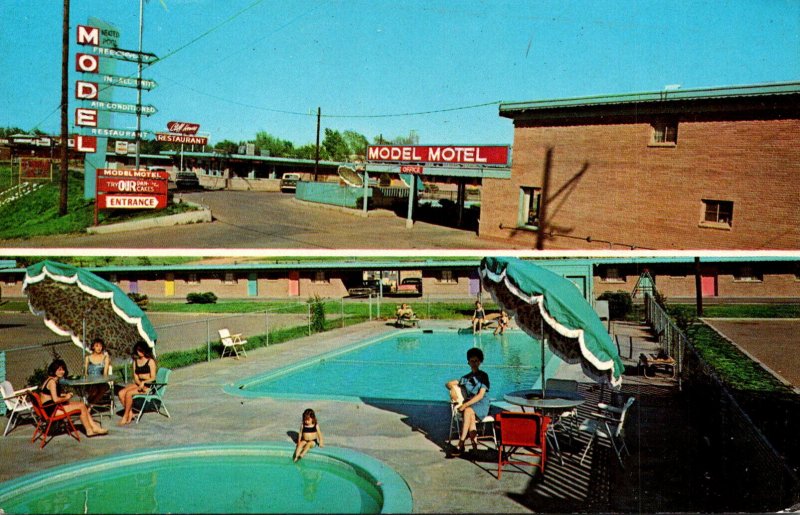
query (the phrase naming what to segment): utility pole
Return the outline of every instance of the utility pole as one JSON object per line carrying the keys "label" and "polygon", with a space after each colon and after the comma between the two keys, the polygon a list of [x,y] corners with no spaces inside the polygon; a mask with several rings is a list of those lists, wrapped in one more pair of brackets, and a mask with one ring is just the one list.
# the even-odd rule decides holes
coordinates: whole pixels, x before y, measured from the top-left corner
{"label": "utility pole", "polygon": [[696,317],[703,317],[703,311],[702,287],[700,257],[695,257],[694,260],[695,284],[696,296]]}
{"label": "utility pole", "polygon": [[321,111],[321,107],[318,107],[317,117],[316,136],[316,150],[314,172],[314,180],[316,183],[318,172],[318,167],[320,152],[320,133]]}
{"label": "utility pole", "polygon": [[64,0],[63,5],[62,40],[62,69],[61,92],[61,160],[59,216],[66,216],[68,208],[68,123],[68,82],[69,26],[70,0]]}
{"label": "utility pole", "polygon": [[135,169],[139,171],[140,163],[141,126],[142,92],[142,57],[143,35],[143,6],[144,0],[139,0],[139,26],[138,49],[139,53],[138,58],[137,87],[137,106],[136,117],[137,121],[136,125],[135,142],[136,147],[135,162]]}

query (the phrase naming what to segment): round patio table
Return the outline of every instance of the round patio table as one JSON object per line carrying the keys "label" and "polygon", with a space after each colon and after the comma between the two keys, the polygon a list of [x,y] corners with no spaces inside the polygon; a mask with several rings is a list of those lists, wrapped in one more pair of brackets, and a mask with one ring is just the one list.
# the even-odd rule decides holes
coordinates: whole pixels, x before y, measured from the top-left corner
{"label": "round patio table", "polygon": [[528,407],[545,411],[565,411],[574,408],[583,404],[587,400],[577,392],[557,390],[546,390],[544,398],[541,389],[529,389],[511,392],[504,395],[504,400],[508,402],[522,407],[523,408]]}
{"label": "round patio table", "polygon": [[115,382],[115,376],[111,375],[88,375],[70,379],[65,378],[60,381],[60,383],[66,386],[76,386],[80,393],[79,394],[85,403],[86,401],[86,391],[88,386],[107,383],[109,384]]}

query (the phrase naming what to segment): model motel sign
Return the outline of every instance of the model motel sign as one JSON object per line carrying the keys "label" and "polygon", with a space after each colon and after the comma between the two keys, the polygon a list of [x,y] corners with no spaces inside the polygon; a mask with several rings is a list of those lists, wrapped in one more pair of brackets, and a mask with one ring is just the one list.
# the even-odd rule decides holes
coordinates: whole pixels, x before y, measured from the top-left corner
{"label": "model motel sign", "polygon": [[169,173],[161,171],[138,170],[97,169],[97,198],[96,209],[161,209],[166,207]]}
{"label": "model motel sign", "polygon": [[508,165],[509,157],[509,146],[476,146],[458,145],[436,146],[418,146],[379,145],[368,147],[367,161],[372,162],[424,163],[454,164],[480,166],[485,165]]}

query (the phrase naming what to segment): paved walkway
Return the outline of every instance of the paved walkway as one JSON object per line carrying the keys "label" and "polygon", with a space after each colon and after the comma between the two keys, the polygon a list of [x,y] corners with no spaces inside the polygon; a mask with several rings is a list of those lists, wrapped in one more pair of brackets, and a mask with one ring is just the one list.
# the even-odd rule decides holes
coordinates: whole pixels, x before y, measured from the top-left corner
{"label": "paved walkway", "polygon": [[[478,450],[473,459],[447,459],[443,443],[448,427],[449,407],[443,404],[312,402],[326,431],[326,445],[354,449],[385,462],[405,478],[413,494],[415,513],[453,512],[486,513],[600,511],[644,512],[698,510],[689,490],[691,460],[675,449],[692,450],[675,444],[691,441],[691,431],[673,432],[670,422],[681,410],[672,380],[637,378],[633,361],[626,359],[627,371],[623,393],[637,395],[628,442],[632,452],[622,470],[612,452],[602,444],[590,452],[583,466],[578,461],[588,437],[582,434],[565,454],[564,464],[550,457],[544,481],[512,467],[504,471],[502,481],[496,479],[496,451],[489,449]],[[225,394],[221,388],[242,378],[272,370],[394,329],[381,320],[248,352],[247,359],[225,359],[174,370],[168,392],[169,419],[153,413],[145,414],[140,423],[121,428],[105,418],[104,425],[111,428],[108,436],[77,441],[64,436],[55,437],[43,450],[30,443],[31,425],[22,425],[0,441],[0,481],[71,462],[139,449],[207,442],[280,441],[292,448],[290,433],[296,430],[298,416],[311,402],[262,398],[241,398]],[[614,332],[633,339],[634,355],[655,347],[643,327],[633,324],[615,323]],[[580,389],[590,399],[580,410],[581,416],[588,415],[597,399],[610,400],[610,393],[586,382]],[[424,329],[455,329],[464,325],[453,322],[423,322]],[[575,368],[564,366],[556,377],[576,376]]]}

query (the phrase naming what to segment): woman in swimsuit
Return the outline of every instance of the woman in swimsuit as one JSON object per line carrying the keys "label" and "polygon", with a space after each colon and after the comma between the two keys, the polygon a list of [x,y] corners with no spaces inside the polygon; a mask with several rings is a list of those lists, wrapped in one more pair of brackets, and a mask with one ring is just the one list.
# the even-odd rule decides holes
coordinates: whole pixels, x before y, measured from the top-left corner
{"label": "woman in swimsuit", "polygon": [[130,423],[133,417],[132,413],[133,401],[134,396],[138,394],[143,394],[149,391],[149,387],[146,383],[155,381],[157,366],[156,362],[150,349],[145,342],[139,341],[134,345],[133,352],[133,372],[134,383],[126,386],[119,391],[118,396],[124,407],[124,413],[122,419],[117,425],[125,425]]}
{"label": "woman in swimsuit", "polygon": [[[100,338],[94,338],[92,345],[92,352],[86,356],[84,363],[84,375],[89,376],[105,376],[109,375],[110,360],[104,341]],[[99,384],[87,386],[87,399],[90,404],[97,404],[109,390],[108,384]]]}
{"label": "woman in swimsuit", "polygon": [[55,411],[55,405],[59,404],[63,410],[67,412],[75,410],[80,410],[80,420],[83,425],[86,435],[90,437],[107,434],[109,430],[105,429],[92,418],[87,407],[83,402],[75,401],[70,401],[72,394],[71,392],[63,392],[59,381],[67,375],[67,367],[65,362],[60,359],[56,359],[48,366],[48,377],[41,386],[41,400],[44,408],[50,412]]}
{"label": "woman in swimsuit", "polygon": [[480,332],[483,326],[485,317],[485,311],[480,301],[476,301],[475,305],[475,309],[472,320],[473,329],[473,333]]}
{"label": "woman in swimsuit", "polygon": [[315,413],[312,409],[307,409],[303,412],[302,419],[302,423],[300,433],[298,436],[297,445],[294,455],[293,461],[297,461],[305,456],[305,455],[317,442],[320,447],[324,447],[323,436],[318,422]]}

